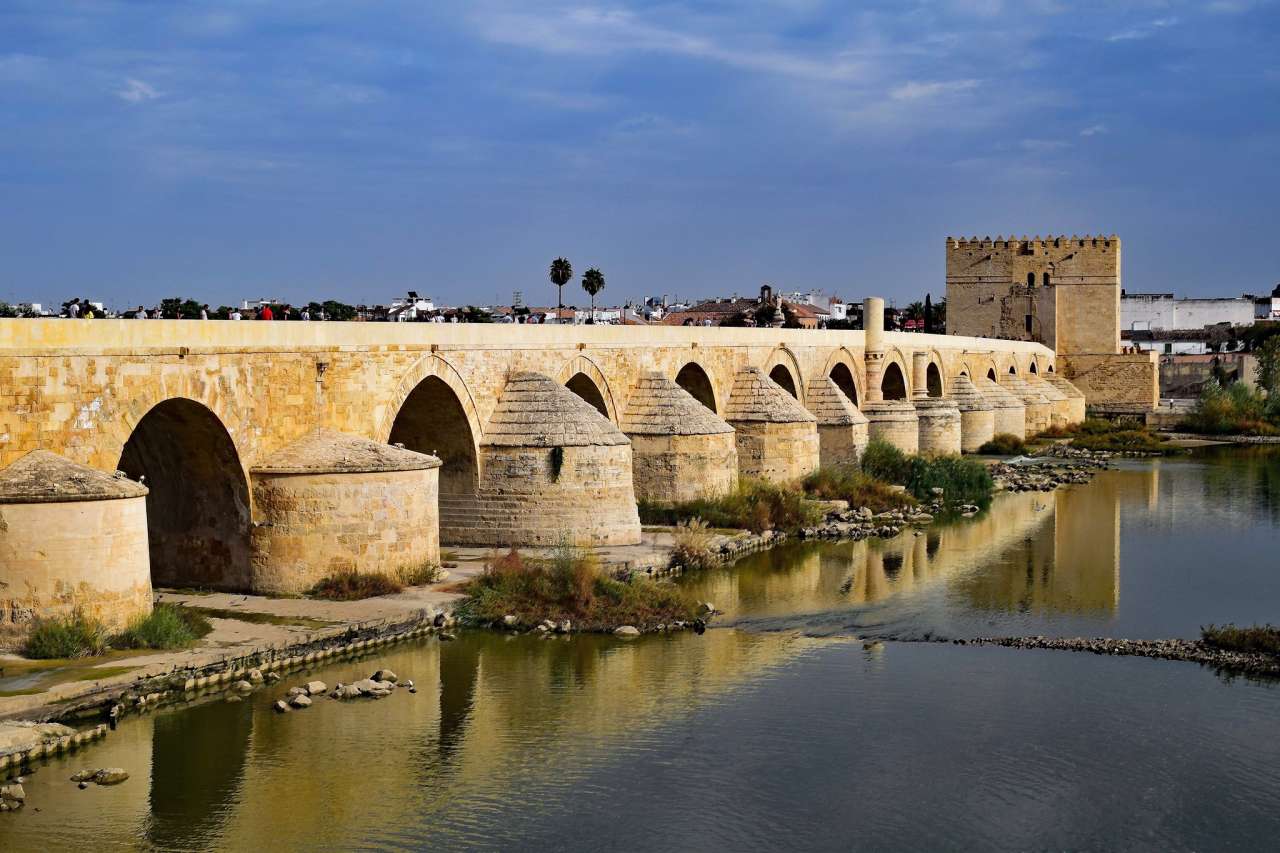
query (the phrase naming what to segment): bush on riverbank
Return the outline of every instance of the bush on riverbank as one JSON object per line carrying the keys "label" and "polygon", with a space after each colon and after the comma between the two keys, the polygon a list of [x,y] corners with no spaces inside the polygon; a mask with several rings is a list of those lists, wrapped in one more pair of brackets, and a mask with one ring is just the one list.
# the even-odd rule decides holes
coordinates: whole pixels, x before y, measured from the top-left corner
{"label": "bush on riverbank", "polygon": [[425,585],[437,582],[441,576],[441,570],[438,565],[428,562],[417,565],[402,567],[393,573],[344,571],[335,573],[322,579],[308,591],[309,596],[336,601],[350,601],[400,593],[407,587]]}
{"label": "bush on riverbank", "polygon": [[171,604],[157,604],[149,615],[137,618],[122,632],[112,636],[101,622],[79,610],[67,616],[36,619],[21,652],[30,659],[67,659],[101,656],[112,648],[168,650],[186,648],[213,630],[211,623],[201,615]]}
{"label": "bush on riverbank", "polygon": [[805,501],[803,493],[793,486],[788,487],[753,479],[742,479],[734,491],[725,495],[668,505],[640,501],[639,508],[642,523],[673,526],[682,521],[698,518],[715,528],[745,529],[759,534],[768,529],[788,531],[817,523],[819,512]]}
{"label": "bush on riverbank", "polygon": [[984,455],[994,455],[1005,456],[1024,455],[1027,451],[1027,447],[1024,441],[1015,435],[1008,433],[1001,433],[995,435],[992,439],[979,446],[977,453]]}
{"label": "bush on riverbank", "polygon": [[1179,426],[1183,429],[1198,433],[1214,435],[1250,435],[1267,436],[1280,434],[1280,395],[1264,395],[1261,391],[1241,382],[1235,382],[1225,387],[1212,380],[1205,385],[1193,411]]}
{"label": "bush on riverbank", "polygon": [[917,502],[913,497],[883,481],[874,478],[852,465],[823,466],[805,478],[802,483],[803,489],[810,497],[821,500],[845,500],[852,507],[867,507],[877,513],[915,506]]}
{"label": "bush on riverbank", "polygon": [[36,618],[23,647],[24,656],[34,659],[63,659],[98,656],[106,652],[111,644],[108,632],[100,622],[78,609],[68,616],[43,618]]}
{"label": "bush on riverbank", "polygon": [[715,553],[712,548],[712,534],[706,522],[700,519],[695,518],[682,521],[677,525],[673,535],[674,541],[669,564],[691,570],[707,569],[716,563]]}
{"label": "bush on riverbank", "polygon": [[114,639],[112,644],[118,648],[171,650],[187,648],[212,631],[212,624],[203,615],[175,605],[162,603],[155,606],[149,615],[135,619],[128,628]]}
{"label": "bush on riverbank", "polygon": [[871,441],[863,455],[862,471],[875,479],[904,486],[916,499],[929,500],[934,496],[933,489],[942,488],[944,500],[950,503],[971,503],[980,504],[989,501],[994,491],[994,483],[986,466],[974,460],[952,455],[933,457],[907,454],[894,446],[882,441]]}
{"label": "bush on riverbank", "polygon": [[1280,656],[1280,628],[1269,624],[1262,626],[1238,627],[1232,624],[1222,626],[1208,625],[1201,628],[1201,637],[1205,644],[1221,650],[1248,653],[1259,653]]}
{"label": "bush on riverbank", "polygon": [[1079,424],[1051,427],[1037,434],[1035,440],[1068,438],[1070,447],[1091,451],[1152,453],[1157,454],[1177,452],[1176,448],[1170,448],[1165,440],[1151,430],[1142,422],[1133,418],[1120,418],[1113,420],[1097,418],[1087,418]]}
{"label": "bush on riverbank", "polygon": [[499,622],[511,614],[521,626],[535,625],[546,619],[569,620],[575,630],[611,630],[621,625],[642,627],[697,619],[698,603],[680,586],[639,577],[626,582],[611,578],[602,573],[598,557],[589,551],[571,546],[560,546],[549,560],[528,559],[515,549],[491,558],[483,573],[464,587],[467,597],[458,607],[459,615],[468,620],[481,623]]}

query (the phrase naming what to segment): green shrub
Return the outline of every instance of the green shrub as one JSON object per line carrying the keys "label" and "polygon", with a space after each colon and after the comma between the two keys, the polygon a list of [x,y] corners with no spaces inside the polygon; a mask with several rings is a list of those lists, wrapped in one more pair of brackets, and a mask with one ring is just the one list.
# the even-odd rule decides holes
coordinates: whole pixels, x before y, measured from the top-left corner
{"label": "green shrub", "polygon": [[597,557],[591,552],[569,546],[561,546],[546,560],[527,559],[515,549],[491,558],[483,572],[465,587],[466,597],[457,610],[464,619],[482,623],[498,622],[508,615],[515,616],[518,624],[528,627],[548,618],[558,621],[568,618],[577,630],[607,630],[625,624],[641,627],[697,618],[697,602],[681,587],[644,578],[622,581],[603,575]]}
{"label": "green shrub", "polygon": [[163,649],[167,650],[187,648],[212,631],[212,624],[202,615],[186,608],[168,604],[157,604],[149,615],[135,619],[126,630],[116,637],[113,644],[119,648],[142,649]]}
{"label": "green shrub", "polygon": [[418,565],[402,566],[395,572],[394,579],[405,587],[427,585],[437,582],[441,576],[441,568],[438,564],[431,562],[424,562]]}
{"label": "green shrub", "polygon": [[403,584],[398,580],[383,572],[365,573],[352,570],[332,574],[320,580],[308,593],[314,597],[337,601],[349,601],[398,593],[403,590]]}
{"label": "green shrub", "polygon": [[26,657],[36,659],[64,659],[96,656],[104,653],[109,647],[109,639],[105,626],[78,609],[70,615],[36,619],[23,647],[23,653]]}
{"label": "green shrub", "polygon": [[942,488],[945,502],[981,504],[989,501],[994,491],[994,484],[988,468],[980,462],[953,455],[932,457],[911,456],[907,486],[908,490],[918,498],[924,500],[932,498],[934,488]]}
{"label": "green shrub", "polygon": [[1280,432],[1280,394],[1267,396],[1244,383],[1236,382],[1224,388],[1214,381],[1206,383],[1193,411],[1182,423],[1181,427],[1195,432],[1209,434],[1274,435]]}
{"label": "green shrub", "polygon": [[1072,447],[1093,451],[1163,453],[1174,451],[1164,440],[1145,428],[1121,430],[1103,434],[1082,435],[1075,438],[1070,442]]}
{"label": "green shrub", "polygon": [[1222,650],[1252,653],[1261,653],[1280,656],[1280,629],[1269,624],[1262,626],[1240,627],[1230,624],[1220,627],[1213,625],[1202,627],[1201,636],[1205,644]]}
{"label": "green shrub", "polygon": [[992,439],[986,442],[978,448],[978,454],[1008,456],[1025,454],[1027,450],[1025,442],[1013,434],[1007,433],[1001,433],[995,435]]}
{"label": "green shrub", "polygon": [[804,495],[798,488],[788,487],[753,479],[742,479],[734,491],[728,494],[670,505],[641,502],[639,506],[642,523],[673,526],[682,521],[698,518],[715,528],[747,529],[758,533],[768,529],[791,531],[817,523],[819,512],[804,501]]}
{"label": "green shrub", "polygon": [[878,439],[871,441],[863,452],[860,462],[862,472],[874,479],[893,484],[905,485],[910,474],[910,459],[904,452],[890,443]]}
{"label": "green shrub", "polygon": [[823,466],[803,479],[802,485],[806,493],[811,497],[822,500],[843,500],[855,507],[867,507],[878,513],[913,506],[917,503],[911,496],[895,488],[890,484],[874,478],[852,465]]}

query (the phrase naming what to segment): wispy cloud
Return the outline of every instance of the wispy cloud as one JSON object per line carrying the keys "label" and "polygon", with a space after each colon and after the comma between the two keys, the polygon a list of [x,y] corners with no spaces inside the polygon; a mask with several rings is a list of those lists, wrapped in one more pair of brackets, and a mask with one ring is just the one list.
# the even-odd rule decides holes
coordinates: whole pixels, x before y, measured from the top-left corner
{"label": "wispy cloud", "polygon": [[1097,123],[1084,128],[1078,133],[1082,137],[1090,137],[1109,133],[1109,129],[1105,124]]}
{"label": "wispy cloud", "polygon": [[606,56],[629,52],[648,52],[682,56],[759,72],[817,80],[852,80],[865,68],[863,63],[847,55],[812,56],[784,50],[765,44],[745,44],[648,22],[634,12],[618,9],[573,8],[556,13],[514,11],[484,12],[475,19],[477,30],[487,40],[547,53]]}
{"label": "wispy cloud", "polygon": [[161,93],[151,85],[139,79],[129,78],[126,82],[125,87],[115,92],[116,96],[127,102],[135,104],[153,100],[159,97]]}
{"label": "wispy cloud", "polygon": [[979,85],[979,81],[975,79],[962,79],[958,80],[921,82],[917,81],[909,81],[892,89],[889,96],[895,100],[904,101],[917,100],[942,95],[968,91],[974,89]]}
{"label": "wispy cloud", "polygon": [[1155,19],[1147,24],[1126,29],[1108,36],[1106,40],[1110,42],[1117,42],[1139,40],[1150,38],[1160,30],[1174,26],[1178,23],[1178,19],[1174,17]]}

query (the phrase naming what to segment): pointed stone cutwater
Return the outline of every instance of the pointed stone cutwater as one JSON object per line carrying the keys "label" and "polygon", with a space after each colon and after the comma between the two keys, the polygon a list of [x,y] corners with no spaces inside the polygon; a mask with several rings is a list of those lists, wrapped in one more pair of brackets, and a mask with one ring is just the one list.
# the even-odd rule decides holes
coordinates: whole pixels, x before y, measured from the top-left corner
{"label": "pointed stone cutwater", "polygon": [[322,428],[313,430],[281,449],[267,455],[250,470],[255,509],[263,522],[254,526],[251,536],[252,591],[275,594],[299,594],[329,575],[351,572],[362,573],[395,572],[439,563],[439,458],[357,436]]}
{"label": "pointed stone cutwater", "polygon": [[1049,428],[1052,422],[1052,404],[1038,389],[1030,385],[1019,374],[1007,373],[1000,377],[1001,384],[1021,400],[1026,408],[1025,436],[1031,437]]}
{"label": "pointed stone cutwater", "polygon": [[35,619],[67,616],[79,610],[116,632],[126,627],[132,619],[151,613],[152,598],[146,504],[148,491],[142,484],[68,460],[47,450],[33,450],[0,471],[0,614],[0,641],[20,643]]}
{"label": "pointed stone cutwater", "polygon": [[829,376],[822,376],[809,382],[807,393],[809,411],[817,418],[819,438],[820,464],[825,466],[857,463],[868,442],[868,420]]}
{"label": "pointed stone cutwater", "polygon": [[993,408],[994,435],[1009,434],[1023,440],[1026,436],[1026,407],[1019,397],[987,376],[978,376],[974,381],[975,386]]}
{"label": "pointed stone cutwater", "polygon": [[954,402],[943,396],[930,396],[928,392],[927,375],[929,364],[929,354],[924,352],[914,352],[913,357],[913,390],[912,401],[918,421],[918,452],[928,455],[948,455],[960,453],[962,444],[960,413]]}
{"label": "pointed stone cutwater", "polygon": [[972,453],[993,438],[995,430],[995,414],[993,406],[977,389],[967,374],[962,373],[951,381],[950,395],[960,413],[961,423],[961,452]]}
{"label": "pointed stone cutwater", "polygon": [[736,373],[724,419],[735,429],[739,476],[760,478],[773,482],[787,482],[806,476],[819,466],[819,444],[816,418],[785,390],[756,367],[747,367]]}
{"label": "pointed stone cutwater", "polygon": [[492,545],[552,545],[565,541],[584,546],[637,544],[640,540],[640,526],[633,485],[632,450],[629,439],[607,418],[579,396],[541,373],[515,372],[509,378],[486,427],[479,449],[480,482],[469,524],[450,529],[459,544]]}
{"label": "pointed stone cutwater", "polygon": [[657,371],[643,374],[630,394],[622,419],[622,430],[631,440],[634,487],[636,499],[660,503],[676,503],[731,492],[737,484],[737,453],[734,429],[672,380]]}
{"label": "pointed stone cutwater", "polygon": [[1084,394],[1068,380],[1055,372],[1050,371],[1040,376],[1043,381],[1057,389],[1065,395],[1068,401],[1066,408],[1068,425],[1074,425],[1082,422],[1086,416],[1086,399]]}
{"label": "pointed stone cutwater", "polygon": [[1070,404],[1069,399],[1065,393],[1050,383],[1044,381],[1042,377],[1035,373],[1028,372],[1023,378],[1028,386],[1040,392],[1050,402],[1050,425],[1054,427],[1064,427],[1068,425],[1070,418]]}

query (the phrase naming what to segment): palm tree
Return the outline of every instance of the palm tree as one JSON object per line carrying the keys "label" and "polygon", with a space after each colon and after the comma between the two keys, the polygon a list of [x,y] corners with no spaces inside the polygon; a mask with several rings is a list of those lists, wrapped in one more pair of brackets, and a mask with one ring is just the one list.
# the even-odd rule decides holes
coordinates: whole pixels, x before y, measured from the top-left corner
{"label": "palm tree", "polygon": [[563,307],[562,290],[564,285],[572,279],[573,271],[570,263],[565,257],[558,257],[550,264],[550,280],[558,287],[558,303],[556,319],[557,324],[561,321],[561,314]]}
{"label": "palm tree", "polygon": [[924,306],[922,302],[917,301],[911,303],[903,310],[902,315],[904,322],[904,327],[906,322],[918,323],[922,322],[924,318]]}
{"label": "palm tree", "polygon": [[595,323],[595,296],[605,288],[605,279],[601,272],[596,268],[590,268],[584,273],[582,281],[582,287],[591,296],[591,323]]}

